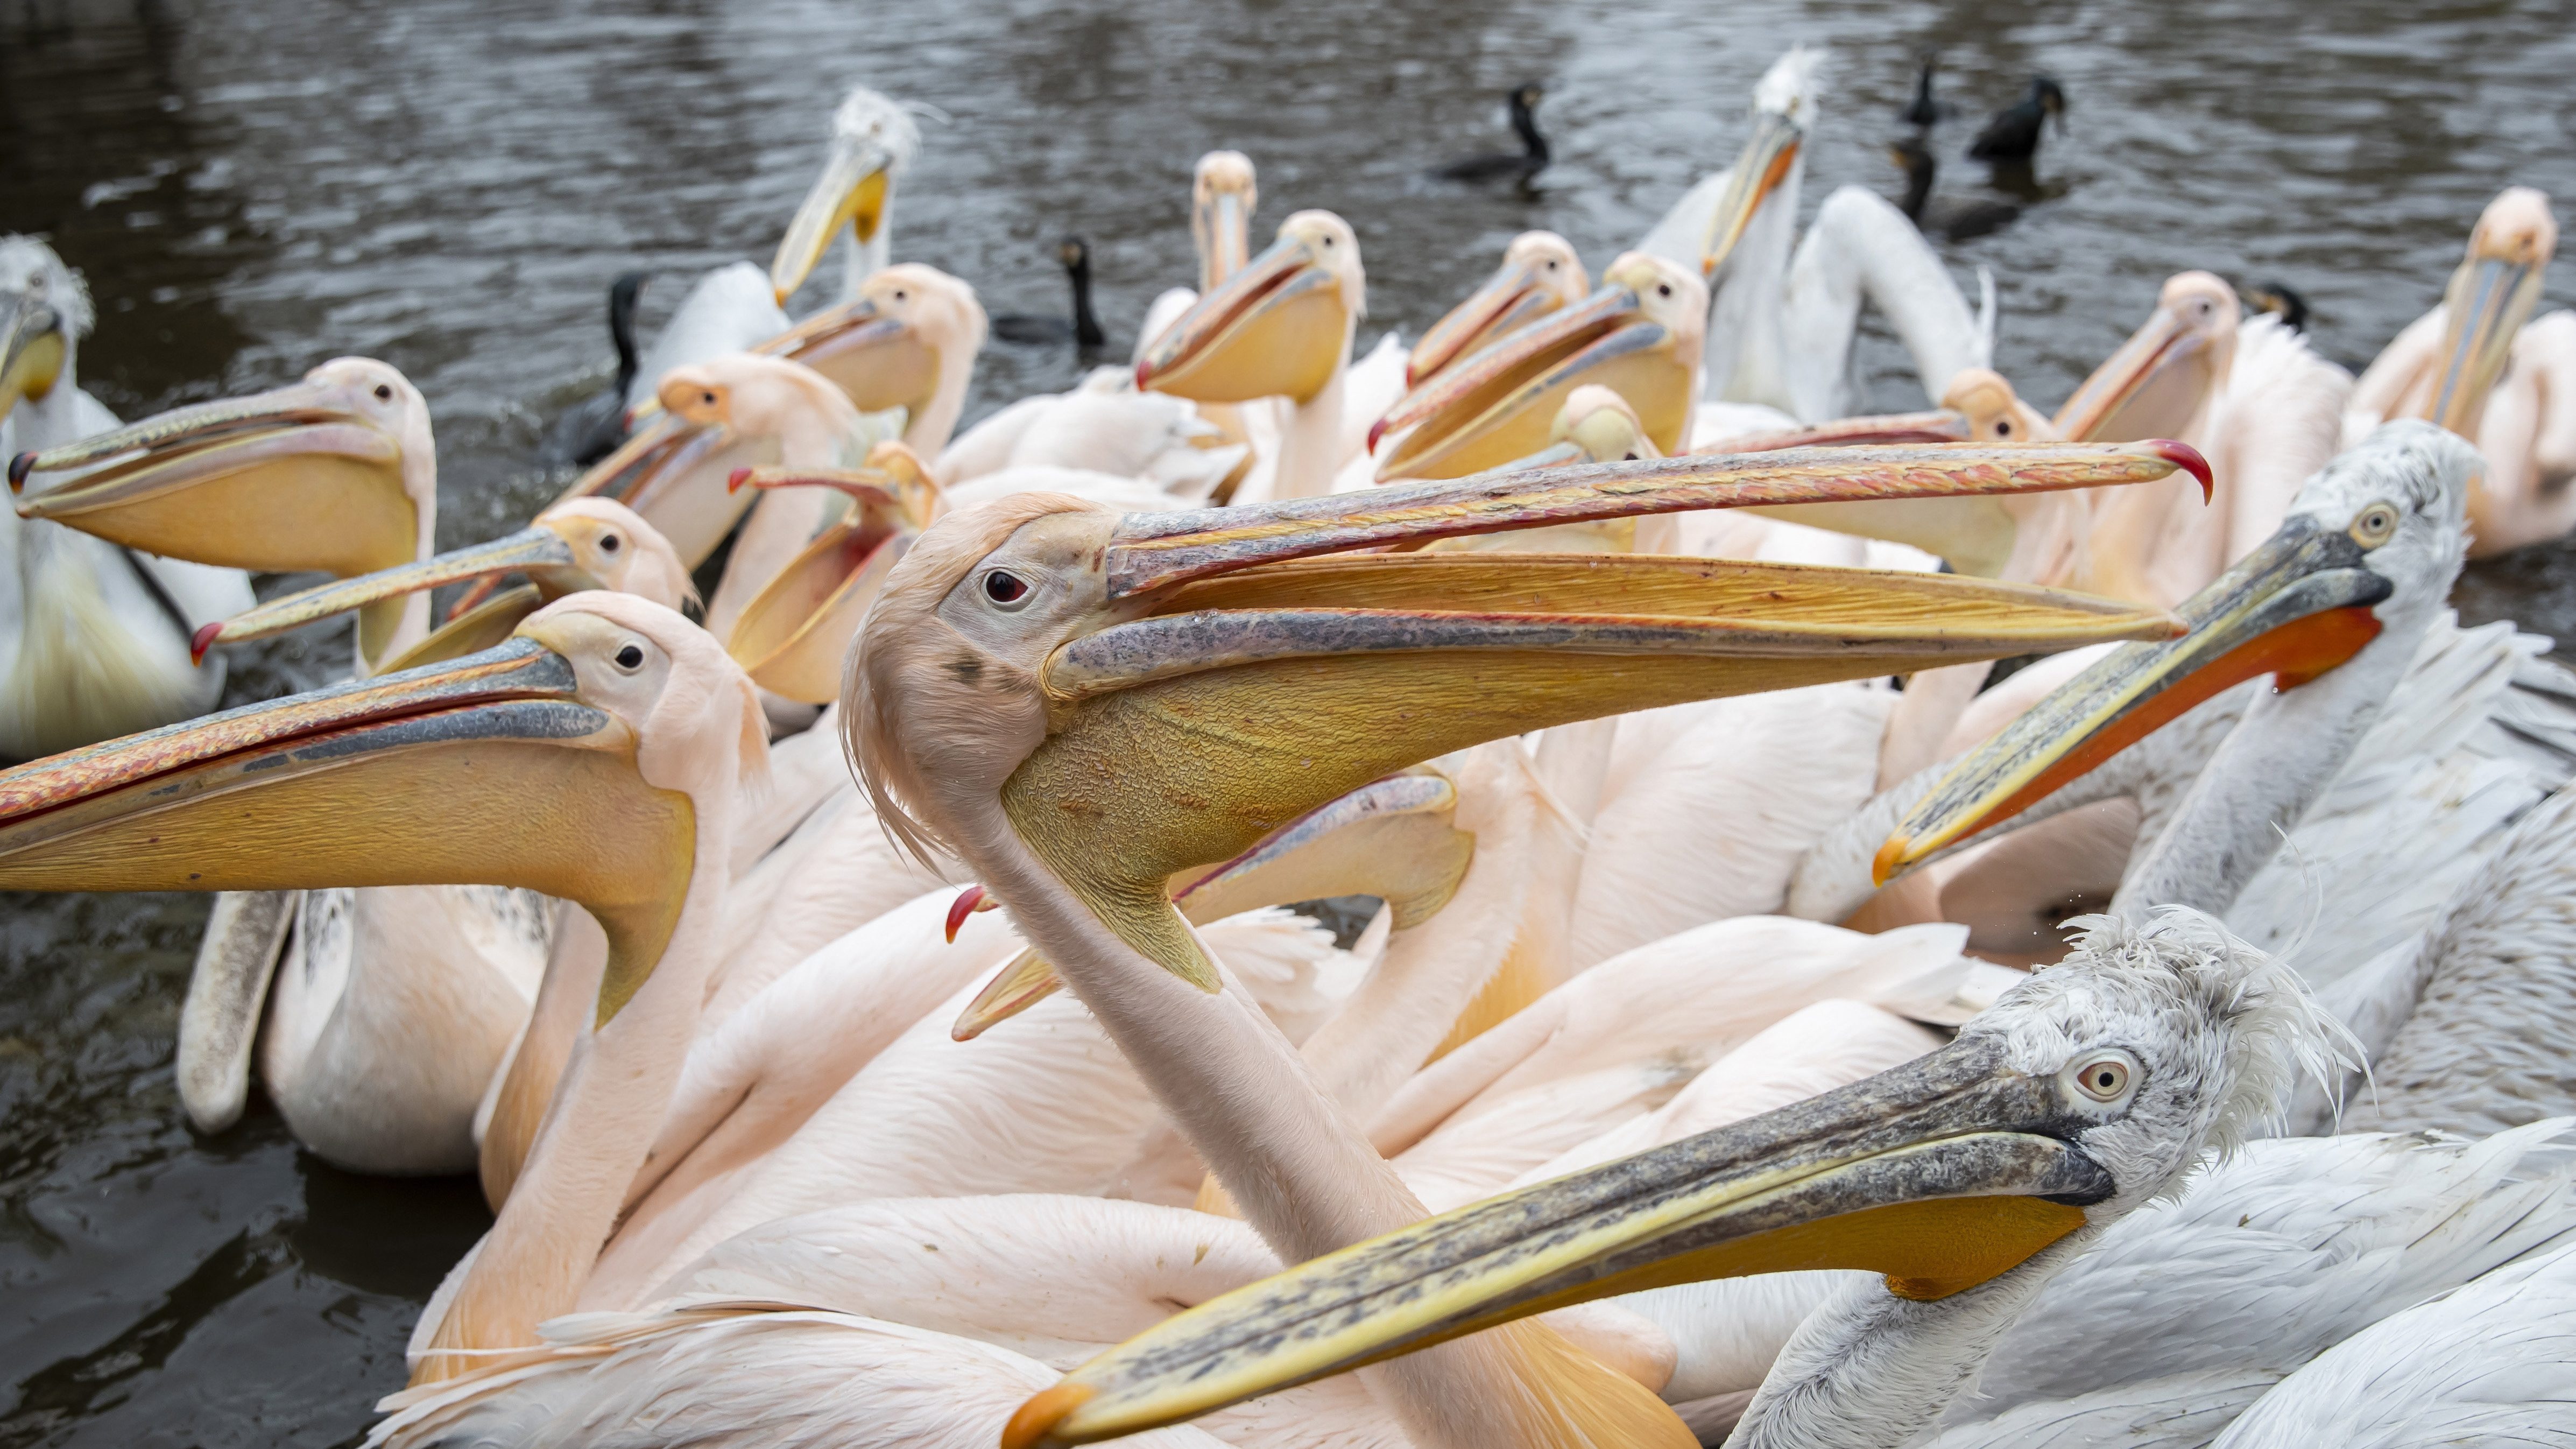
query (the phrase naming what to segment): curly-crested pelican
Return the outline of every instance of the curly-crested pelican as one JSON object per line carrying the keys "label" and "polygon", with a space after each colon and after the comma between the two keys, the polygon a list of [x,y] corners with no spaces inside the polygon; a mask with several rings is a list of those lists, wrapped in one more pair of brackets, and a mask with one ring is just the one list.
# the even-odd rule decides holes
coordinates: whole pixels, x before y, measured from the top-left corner
{"label": "curly-crested pelican", "polygon": [[2355,384],[2343,430],[2348,442],[2393,416],[2427,418],[2478,444],[2487,466],[2469,500],[2473,558],[2561,536],[2576,524],[2576,492],[2565,485],[2576,472],[2576,408],[2566,401],[2576,390],[2576,318],[2560,312],[2525,325],[2539,301],[2558,233],[2546,195],[2518,185],[2499,194],[2480,215],[2441,304],[2395,337]]}
{"label": "curly-crested pelican", "polygon": [[[0,758],[29,758],[200,713],[218,699],[226,676],[222,666],[196,667],[171,640],[251,602],[243,572],[153,556],[42,522],[0,516]],[[27,237],[0,237],[0,459],[46,450],[118,426],[118,419],[77,384],[77,349],[93,318],[83,282],[43,243]],[[11,466],[12,489],[25,482],[25,469]]]}
{"label": "curly-crested pelican", "polygon": [[862,284],[888,265],[890,242],[888,223],[894,184],[919,147],[918,128],[906,107],[867,87],[855,86],[846,94],[832,116],[830,153],[779,244],[769,275],[777,303],[782,306],[802,286],[837,237],[843,245],[842,303],[857,299]]}
{"label": "curly-crested pelican", "polygon": [[1013,1421],[1012,1445],[1087,1442],[1190,1417],[1210,1408],[1556,1306],[1663,1284],[1793,1268],[1866,1267],[1886,1276],[1846,1285],[1798,1326],[1729,1441],[1747,1446],[1900,1445],[1932,1425],[2046,1284],[2132,1211],[2178,1188],[2208,1148],[2229,1151],[2273,1115],[2292,1078],[2330,1065],[2329,1030],[2295,974],[2192,912],[2140,925],[2098,917],[2066,963],[2020,984],[1932,1054],[1830,1093],[1592,1170],[1529,1187],[1331,1254],[1167,1320],[1030,1399]]}
{"label": "curly-crested pelican", "polygon": [[1700,394],[1718,406],[1702,410],[1705,422],[1726,432],[1744,431],[1765,413],[1807,423],[1843,414],[1849,354],[1863,303],[1878,307],[1912,356],[1927,398],[1938,398],[1960,370],[1991,365],[1992,294],[1982,315],[1972,313],[1936,254],[1898,208],[1860,186],[1841,187],[1825,200],[1802,239],[1795,233],[1805,142],[1815,123],[1821,51],[1795,46],[1768,70],[1754,90],[1753,133],[1732,168],[1703,177],[1639,244],[1639,249],[1697,270],[1710,286]]}

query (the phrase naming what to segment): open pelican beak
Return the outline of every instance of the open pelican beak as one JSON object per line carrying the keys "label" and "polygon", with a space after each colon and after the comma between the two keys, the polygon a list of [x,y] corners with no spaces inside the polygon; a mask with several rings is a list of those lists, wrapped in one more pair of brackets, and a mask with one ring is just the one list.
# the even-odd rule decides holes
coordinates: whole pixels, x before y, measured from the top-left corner
{"label": "open pelican beak", "polygon": [[1758,114],[1754,131],[1732,169],[1730,179],[1711,218],[1703,243],[1700,270],[1703,278],[1713,281],[1765,203],[1786,181],[1796,165],[1803,142],[1803,127],[1785,115],[1766,112]]}
{"label": "open pelican beak", "polygon": [[863,137],[838,137],[826,163],[795,214],[772,262],[771,277],[776,300],[781,306],[802,286],[844,224],[862,245],[874,239],[883,222],[891,188],[892,156],[884,147]]}
{"label": "open pelican beak", "polygon": [[[604,586],[577,563],[569,542],[550,525],[541,522],[501,538],[416,562],[337,581],[276,598],[232,618],[200,629],[191,645],[198,659],[215,644],[236,644],[271,637],[329,617],[457,582],[495,579],[513,572],[527,574],[544,600]],[[472,602],[460,601],[460,611],[472,609]]]}
{"label": "open pelican beak", "polygon": [[1025,1403],[1001,1436],[1004,1449],[1084,1443],[1178,1422],[1256,1395],[1311,1381],[1543,1311],[1624,1293],[1722,1277],[1820,1268],[1884,1273],[1890,1293],[1912,1300],[1940,1299],[1998,1277],[2085,1223],[2084,1208],[2116,1190],[2111,1174],[2073,1139],[2091,1121],[2074,1111],[2056,1077],[2023,1073],[1997,1040],[1970,1036],[1884,1073],[1758,1117],[1454,1211],[1313,1260],[1185,1311],[1090,1361]]}
{"label": "open pelican beak", "polygon": [[60,314],[31,290],[17,294],[9,314],[5,333],[0,333],[0,419],[5,419],[20,399],[43,400],[58,381],[67,353],[67,342]]}
{"label": "open pelican beak", "polygon": [[1350,324],[1339,279],[1303,236],[1286,235],[1194,303],[1153,342],[1135,368],[1138,387],[1207,402],[1230,403],[1281,395],[1302,403],[1322,390],[1347,353]]}
{"label": "open pelican beak", "polygon": [[[1266,906],[1346,896],[1373,896],[1387,903],[1395,929],[1409,929],[1438,913],[1452,898],[1474,854],[1474,835],[1454,828],[1457,789],[1446,776],[1426,766],[1371,783],[1319,807],[1265,836],[1233,861],[1176,875],[1166,885],[1175,906],[1186,919],[1200,925]],[[1050,965],[1033,951],[1024,951],[994,977],[951,1027],[954,1040],[967,1041],[1052,994],[1063,984]]]}
{"label": "open pelican beak", "polygon": [[2222,690],[2269,673],[2280,689],[2292,688],[2342,665],[2381,631],[2373,607],[2393,591],[2388,579],[2366,566],[2362,543],[2305,515],[2292,513],[2275,535],[2176,610],[2190,630],[2171,642],[2131,644],[2117,649],[2043,699],[1986,744],[1971,752],[1908,814],[1876,856],[1873,873],[1880,884],[1943,849],[2017,814]]}
{"label": "open pelican beak", "polygon": [[1582,304],[1546,316],[1449,367],[1399,401],[1370,431],[1371,449],[1390,433],[1405,433],[1379,463],[1378,479],[1455,478],[1508,463],[1546,447],[1556,414],[1577,386],[1606,385],[1628,401],[1661,453],[1679,453],[1692,405],[1697,357],[1679,355],[1671,329],[1647,316],[1637,284],[1647,280],[1624,270],[1625,256],[1604,273],[1604,286]]}
{"label": "open pelican beak", "polygon": [[2215,380],[2207,336],[2170,308],[2160,306],[2128,340],[2090,374],[2059,410],[2053,425],[2061,437],[2082,441],[2114,441],[2175,435],[2185,431],[2204,403]]}
{"label": "open pelican beak", "polygon": [[740,468],[762,461],[758,442],[741,438],[727,428],[695,424],[657,408],[622,445],[570,485],[556,502],[592,495],[625,504],[664,535],[687,566],[694,569],[713,553],[755,500],[754,495],[736,493],[721,482]]}
{"label": "open pelican beak", "polygon": [[[348,578],[416,558],[421,526],[417,507],[403,485],[400,442],[358,405],[348,384],[307,381],[255,396],[186,407],[53,449],[18,456],[9,467],[13,489],[33,474],[102,465],[60,486],[18,499],[19,515],[56,522],[131,548],[206,564],[275,572],[321,571]],[[361,617],[361,649],[374,658],[399,622],[399,602],[368,609]]]}
{"label": "open pelican beak", "polygon": [[1754,453],[1796,448],[1950,443],[1970,440],[1972,433],[1969,418],[1957,409],[1943,408],[1903,414],[1855,416],[1782,432],[1751,434],[1726,438],[1692,451],[1713,454]]}
{"label": "open pelican beak", "polygon": [[575,614],[536,619],[503,646],[462,659],[289,697],[74,751],[0,773],[0,889],[56,891],[263,890],[437,883],[513,885],[579,901],[597,916],[612,942],[611,973],[600,994],[603,1023],[639,987],[675,925],[695,849],[694,811],[685,795],[649,786],[636,771],[637,735],[615,714],[585,702],[574,667],[554,645],[596,621]]}
{"label": "open pelican beak", "polygon": [[1505,262],[1491,278],[1423,333],[1408,356],[1406,387],[1416,388],[1458,360],[1560,308],[1559,292],[1543,278],[1541,258],[1533,256]]}
{"label": "open pelican beak", "polygon": [[2536,307],[2543,285],[2547,256],[2533,257],[2522,249],[2473,250],[2454,273],[2446,292],[2447,320],[2438,372],[2424,417],[2474,442],[2488,397],[2507,366],[2515,340]]}
{"label": "open pelican beak", "polygon": [[824,486],[852,496],[854,507],[824,529],[744,607],[726,644],[729,652],[756,684],[787,699],[826,705],[839,697],[848,647],[889,572],[908,550],[923,523],[921,495],[900,496],[894,481],[879,470],[819,473],[772,468],[740,471],[732,478],[734,487]]}
{"label": "open pelican beak", "polygon": [[1051,731],[1002,787],[1001,802],[1023,840],[1127,942],[1183,978],[1213,989],[1216,977],[1163,891],[1174,872],[1236,857],[1265,834],[1317,805],[1411,764],[1488,739],[1651,706],[2132,638],[2171,638],[2180,626],[2162,612],[2025,586],[1919,573],[1848,571],[1664,556],[1417,552],[1315,557],[1439,538],[1709,507],[2050,489],[2153,480],[2198,457],[2178,444],[1849,450],[1597,464],[1379,489],[1244,508],[1124,516],[1062,514],[1067,526],[1103,530],[1086,547],[1105,602],[1097,625],[1057,646],[1041,666]]}

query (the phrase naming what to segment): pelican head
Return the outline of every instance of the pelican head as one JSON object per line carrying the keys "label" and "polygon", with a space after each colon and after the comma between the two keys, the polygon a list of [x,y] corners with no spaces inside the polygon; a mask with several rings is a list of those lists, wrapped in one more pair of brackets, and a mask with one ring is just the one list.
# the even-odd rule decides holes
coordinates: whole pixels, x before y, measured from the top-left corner
{"label": "pelican head", "polygon": [[2332,677],[2388,630],[2391,642],[2374,653],[2403,665],[2423,627],[2446,598],[2463,560],[2466,495],[2482,464],[2473,447],[2418,419],[2383,426],[2307,480],[2275,534],[2177,609],[2190,632],[2166,643],[2124,645],[2069,681],[1957,765],[1908,815],[1878,854],[1874,871],[1882,883],[1954,843],[2010,818],[2225,688],[2268,673],[2283,693]]}
{"label": "pelican head", "polygon": [[[674,612],[696,597],[687,568],[661,533],[623,505],[607,499],[577,498],[554,504],[525,529],[491,541],[275,598],[233,618],[200,628],[191,647],[198,658],[215,644],[236,644],[273,636],[325,618],[448,584],[473,581],[479,587],[457,601],[447,625],[383,667],[393,671],[495,646],[540,605],[583,590],[606,589],[642,597]],[[490,585],[512,573],[526,575],[528,586],[498,596],[490,606],[477,607]]]}
{"label": "pelican head", "polygon": [[597,1011],[603,1027],[649,978],[678,920],[698,858],[727,859],[721,831],[743,771],[766,768],[766,728],[753,692],[716,643],[682,616],[640,598],[593,590],[532,614],[504,645],[463,658],[273,701],[67,753],[0,774],[0,883],[26,890],[253,890],[408,884],[490,884],[522,887],[581,902],[604,926],[612,952]]}
{"label": "pelican head", "polygon": [[2558,232],[2546,196],[2533,188],[2516,186],[2503,191],[2483,211],[2471,235],[2464,259],[2451,278],[2445,296],[2447,319],[2438,369],[2425,378],[2410,399],[2409,415],[2427,418],[2463,436],[2476,438],[2487,398],[2508,364],[2513,342],[2537,305]]}
{"label": "pelican head", "polygon": [[891,571],[866,618],[843,702],[852,751],[889,828],[915,848],[954,847],[1013,908],[1050,909],[1023,890],[1037,860],[1129,948],[1187,980],[1212,988],[1214,971],[1173,913],[1163,888],[1174,872],[1230,859],[1302,812],[1403,767],[1489,738],[1663,702],[1919,668],[1926,659],[1991,657],[2105,637],[2169,637],[2164,615],[2071,596],[1934,575],[1848,573],[1676,558],[1424,553],[1333,554],[1460,535],[1748,502],[2065,486],[2163,476],[2175,466],[2171,444],[2102,448],[1887,450],[1726,461],[1675,459],[1551,469],[1226,509],[1124,515],[1065,495],[1023,493],[945,515]]}
{"label": "pelican head", "polygon": [[1192,235],[1201,264],[1200,290],[1205,293],[1244,268],[1249,258],[1249,225],[1257,204],[1256,171],[1249,157],[1238,151],[1221,150],[1204,153],[1195,166],[1192,199]]}
{"label": "pelican head", "polygon": [[21,399],[43,401],[70,367],[77,341],[88,332],[94,315],[85,285],[46,244],[29,236],[0,237],[0,420],[5,420]]}
{"label": "pelican head", "polygon": [[1455,361],[1541,317],[1580,303],[1590,291],[1588,276],[1572,245],[1553,231],[1537,230],[1521,233],[1507,247],[1501,266],[1489,280],[1422,334],[1409,355],[1406,385],[1414,388]]}
{"label": "pelican head", "polygon": [[821,706],[838,698],[849,643],[895,564],[942,506],[940,491],[917,455],[897,440],[877,444],[862,467],[854,470],[747,469],[733,476],[735,488],[826,487],[850,496],[849,511],[828,524],[743,608],[726,642],[729,651],[758,685],[785,698]]}
{"label": "pelican head", "polygon": [[898,264],[879,271],[862,283],[854,301],[821,313],[758,349],[760,353],[792,360],[828,378],[863,412],[905,407],[916,421],[929,410],[945,379],[953,378],[961,405],[964,375],[989,334],[987,317],[971,286],[948,274],[920,264]]}
{"label": "pelican head", "polygon": [[[1006,1449],[1089,1442],[1164,1424],[1547,1309],[1682,1282],[1786,1270],[1859,1269],[1884,1275],[1883,1289],[1839,1297],[1793,1339],[1776,1373],[1807,1388],[1837,1367],[1829,1352],[1876,1325],[1926,1320],[2036,1285],[2129,1211],[2177,1188],[2210,1150],[2226,1151],[2254,1133],[2301,1071],[2321,1075],[2336,1058],[2329,1028],[2294,973],[2195,913],[2177,912],[2142,929],[2094,916],[2068,959],[2017,986],[1932,1054],[1823,1095],[1602,1166],[1486,1200],[1300,1265],[1175,1316],[1086,1364],[1025,1405],[1003,1436]],[[1747,1412],[1785,1443],[1828,1442],[1831,1432],[1780,1432],[1815,1404],[1762,1393]],[[1914,1407],[1928,1423],[1942,1403]]]}
{"label": "pelican head", "polygon": [[1381,457],[1378,479],[1462,476],[1530,454],[1544,445],[1552,422],[1569,394],[1584,384],[1606,385],[1628,400],[1662,453],[1679,453],[1695,398],[1708,308],[1706,289],[1687,269],[1643,252],[1629,252],[1605,268],[1600,288],[1582,302],[1539,318],[1449,367],[1401,399],[1371,430],[1371,447],[1400,430],[1403,435]]}
{"label": "pelican head", "polygon": [[1365,280],[1356,233],[1332,212],[1308,209],[1283,220],[1273,244],[1195,302],[1155,339],[1135,368],[1138,387],[1204,402],[1239,402],[1282,395],[1302,404],[1320,393],[1346,363],[1355,322],[1366,313]]}
{"label": "pelican head", "polygon": [[1777,199],[1793,208],[1803,163],[1803,140],[1814,123],[1823,51],[1795,45],[1762,76],[1754,91],[1752,134],[1733,165],[1727,185],[1709,219],[1701,247],[1701,277],[1712,285],[1758,216]]}
{"label": "pelican head", "polygon": [[2241,311],[2234,288],[2211,272],[2188,271],[2169,278],[2148,321],[2086,379],[2059,411],[2055,423],[2058,435],[2074,440],[2113,441],[2155,436],[2184,437],[2200,422],[2209,399],[2230,375]]}
{"label": "pelican head", "polygon": [[[421,558],[430,554],[436,517],[436,462],[427,402],[399,371],[374,359],[340,358],[313,369],[297,384],[250,397],[189,406],[43,452],[20,454],[8,467],[13,490],[45,472],[88,468],[79,478],[19,498],[18,511],[144,551],[206,564],[276,572],[321,571],[347,578]],[[369,661],[385,657],[403,608],[396,600],[362,612],[359,651]]]}
{"label": "pelican head", "polygon": [[866,248],[881,236],[894,182],[918,149],[918,129],[909,110],[878,92],[860,85],[847,93],[833,115],[829,155],[782,238],[770,272],[776,299],[782,306],[809,276],[833,238],[846,226],[856,243]]}

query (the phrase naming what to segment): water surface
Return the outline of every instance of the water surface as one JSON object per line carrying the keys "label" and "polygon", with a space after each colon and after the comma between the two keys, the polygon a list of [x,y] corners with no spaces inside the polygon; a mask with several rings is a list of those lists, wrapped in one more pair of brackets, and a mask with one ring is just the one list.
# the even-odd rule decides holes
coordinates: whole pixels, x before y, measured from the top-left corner
{"label": "water surface", "polygon": [[[2436,299],[2479,207],[2510,181],[2576,198],[2576,28],[2566,7],[2532,3],[2097,6],[2051,3],[1456,4],[1411,0],[1133,0],[1112,4],[566,4],[0,0],[0,231],[41,231],[90,280],[101,319],[80,357],[83,382],[123,415],[286,381],[333,355],[370,354],[403,368],[434,407],[446,546],[515,527],[562,484],[530,462],[546,420],[608,375],[602,293],[616,270],[766,259],[812,172],[832,102],[854,81],[938,107],[893,213],[895,253],[966,277],[994,312],[1063,309],[1053,241],[1070,230],[1092,239],[1101,305],[1121,355],[1148,300],[1195,275],[1186,228],[1188,172],[1200,151],[1233,145],[1260,165],[1262,232],[1294,208],[1331,207],[1358,228],[1371,281],[1363,344],[1388,327],[1411,337],[1483,274],[1511,234],[1540,225],[1568,235],[1596,270],[1741,143],[1749,85],[1792,40],[1831,46],[1835,64],[1808,170],[1807,211],[1837,184],[1901,189],[1882,148],[1920,50],[1945,51],[1945,92],[1966,114],[1937,134],[1944,190],[1981,188],[1980,168],[1956,160],[1976,122],[2045,70],[2064,82],[2073,110],[2037,168],[2052,197],[2003,233],[1945,250],[1964,286],[1991,267],[2005,308],[1997,363],[2029,399],[2051,407],[2147,313],[2163,278],[2188,266],[2294,285],[2312,300],[2320,350],[2354,368]],[[220,1140],[188,1134],[169,1077],[177,1007],[204,903],[173,896],[0,899],[0,1445],[318,1445],[351,1441],[402,1376],[400,1347],[420,1302],[485,1222],[470,1183],[360,1180],[300,1155],[264,1106]],[[2576,559],[2551,546],[2475,568],[2459,595],[2466,610],[2576,637]],[[1550,87],[1540,116],[1559,159],[1532,194],[1422,182],[1436,160],[1509,145],[1500,93],[1530,77]],[[236,698],[322,681],[347,657],[342,639],[296,636],[236,661]],[[1070,352],[997,346],[979,367],[969,416],[1078,377]],[[1918,406],[1892,342],[1870,336],[1862,359],[1876,405]],[[2559,261],[2549,295],[2576,300],[2576,262]],[[648,324],[686,283],[648,293]]]}

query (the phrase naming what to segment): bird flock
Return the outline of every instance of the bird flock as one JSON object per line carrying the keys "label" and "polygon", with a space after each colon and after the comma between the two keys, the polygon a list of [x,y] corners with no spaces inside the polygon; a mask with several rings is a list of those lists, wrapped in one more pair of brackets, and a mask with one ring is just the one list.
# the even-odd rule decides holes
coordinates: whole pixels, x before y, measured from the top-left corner
{"label": "bird flock", "polygon": [[[2356,379],[2307,348],[2294,295],[2187,269],[2053,415],[1995,370],[1992,280],[1973,305],[1927,242],[2013,220],[1936,204],[1932,62],[1904,113],[1905,204],[1846,186],[1797,223],[1821,57],[1797,49],[1755,87],[1743,149],[1597,274],[1555,233],[1524,233],[1433,327],[1353,357],[1367,276],[1351,224],[1301,209],[1258,238],[1254,161],[1210,152],[1192,179],[1199,275],[1155,301],[1129,358],[958,429],[987,342],[1102,349],[1085,243],[1064,239],[1071,317],[988,317],[964,280],[892,257],[896,190],[921,141],[907,107],[855,89],[773,261],[704,274],[649,346],[634,337],[640,273],[610,291],[618,377],[547,437],[579,477],[523,530],[440,554],[430,410],[396,368],[340,357],[286,387],[121,424],[77,387],[83,284],[38,240],[0,241],[9,585],[1,600],[0,888],[218,892],[182,1012],[176,1071],[191,1122],[220,1133],[259,1087],[307,1150],[355,1172],[478,1174],[496,1220],[428,1303],[369,1444],[1407,1446],[2576,1444],[2576,679],[2509,622],[2464,629],[2446,603],[2462,563],[2576,526],[2576,313],[2534,317],[2556,234],[2546,197],[2514,186],[2477,216],[2439,302]],[[354,615],[347,681],[213,715],[228,647]],[[1925,408],[1854,416],[1850,351],[1866,308],[1909,352]],[[1533,83],[1508,98],[1523,151],[1442,166],[1447,182],[1527,184],[1550,160]],[[2043,77],[1968,152],[2025,165],[2067,97]],[[782,308],[838,248],[840,300],[798,319]],[[330,576],[255,602],[252,573]]]}

